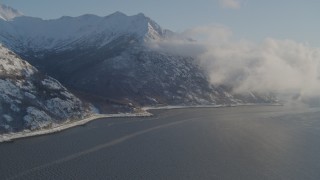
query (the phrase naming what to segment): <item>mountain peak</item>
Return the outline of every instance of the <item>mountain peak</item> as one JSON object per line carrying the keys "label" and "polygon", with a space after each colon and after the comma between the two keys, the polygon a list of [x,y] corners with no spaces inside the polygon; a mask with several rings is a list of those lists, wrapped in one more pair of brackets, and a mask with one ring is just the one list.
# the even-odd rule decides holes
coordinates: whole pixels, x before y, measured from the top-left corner
{"label": "mountain peak", "polygon": [[[118,11],[105,17],[102,17],[88,14],[76,17],[65,16],[58,19],[46,20],[25,16],[13,19],[9,22],[0,24],[0,41],[10,48],[15,49],[16,52],[23,52],[30,48],[33,50],[54,49],[61,49],[71,45],[78,46],[85,44],[97,47],[102,47],[116,39],[123,37],[130,37],[142,43],[152,40],[158,40],[165,37],[165,31],[155,22],[150,18],[141,13],[129,16],[121,12]],[[12,37],[16,40],[11,40]]]}
{"label": "mountain peak", "polygon": [[123,17],[127,17],[127,15],[126,14],[119,11],[117,11],[105,17],[117,17],[118,16]]}
{"label": "mountain peak", "polygon": [[136,16],[146,17],[144,13],[138,13]]}
{"label": "mountain peak", "polygon": [[16,17],[22,16],[23,14],[17,10],[5,5],[1,4],[0,5],[0,19],[2,19],[6,21],[10,20]]}

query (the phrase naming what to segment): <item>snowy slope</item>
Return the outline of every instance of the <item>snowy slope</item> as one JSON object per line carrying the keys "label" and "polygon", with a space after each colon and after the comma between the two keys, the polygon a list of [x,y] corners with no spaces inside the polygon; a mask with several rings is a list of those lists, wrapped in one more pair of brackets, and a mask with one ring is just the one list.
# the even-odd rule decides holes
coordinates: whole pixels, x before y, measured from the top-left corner
{"label": "snowy slope", "polygon": [[16,17],[23,16],[21,15],[23,14],[18,11],[8,6],[0,4],[0,19],[7,21],[8,21]]}
{"label": "snowy slope", "polygon": [[77,119],[82,118],[90,114],[89,106],[86,105],[73,95],[56,80],[38,72],[38,70],[25,61],[20,59],[17,55],[7,49],[0,44],[0,133],[13,132],[20,131],[24,129],[30,129],[32,130],[50,126],[54,124],[60,123],[68,119]]}
{"label": "snowy slope", "polygon": [[215,87],[210,84],[206,73],[195,62],[191,57],[184,57],[156,51],[149,48],[144,43],[154,40],[170,38],[175,33],[163,29],[155,22],[141,13],[133,16],[128,16],[120,12],[117,12],[105,17],[101,17],[89,14],[77,17],[64,17],[53,20],[45,20],[26,16],[18,17],[10,21],[0,21],[0,41],[8,47],[29,61],[34,66],[47,73],[69,87],[85,94],[89,94],[123,103],[132,103],[138,105],[165,104],[183,105],[202,104],[227,104],[252,103],[264,103],[273,102],[274,98],[268,95],[260,96],[256,94],[234,95],[229,87]]}
{"label": "snowy slope", "polygon": [[154,21],[142,14],[132,16],[128,16],[119,12],[117,12],[105,17],[101,17],[89,14],[77,17],[69,17],[65,16],[55,20],[44,20],[37,18],[23,16],[10,21],[0,22],[0,41],[4,43],[9,47],[17,52],[26,53],[24,52],[32,51],[37,52],[45,50],[63,50],[68,49],[73,46],[79,46],[83,45],[88,46],[100,47],[121,36],[130,35],[134,35],[141,41],[148,39],[159,39],[165,32]]}

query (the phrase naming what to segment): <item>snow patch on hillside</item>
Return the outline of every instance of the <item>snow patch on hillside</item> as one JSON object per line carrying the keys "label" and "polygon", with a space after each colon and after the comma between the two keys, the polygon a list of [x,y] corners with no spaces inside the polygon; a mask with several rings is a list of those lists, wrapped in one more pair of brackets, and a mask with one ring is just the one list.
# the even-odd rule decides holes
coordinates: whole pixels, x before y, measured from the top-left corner
{"label": "snow patch on hillside", "polygon": [[0,67],[0,76],[8,76],[12,75],[19,76],[24,76],[28,77],[38,71],[28,63],[25,61],[21,60],[19,56],[18,56],[14,53],[8,49],[6,48],[0,43],[0,62],[1,60]]}
{"label": "snow patch on hillside", "polygon": [[8,6],[1,4],[0,5],[0,21],[1,19],[7,21],[12,19],[16,17],[22,16],[23,14],[16,10]]}
{"label": "snow patch on hillside", "polygon": [[15,54],[4,47],[0,45],[0,114],[4,114],[0,118],[0,134],[10,132],[20,131],[24,129],[35,130],[40,129],[61,123],[68,119],[76,119],[83,118],[91,114],[91,110],[90,105],[86,105],[71,93],[56,80],[40,73],[35,68],[25,61],[21,59]]}
{"label": "snow patch on hillside", "polygon": [[26,126],[30,127],[31,130],[34,130],[40,128],[47,127],[50,123],[51,125],[51,117],[43,111],[40,110],[34,107],[28,107],[27,110],[27,116],[26,114],[23,118],[24,122],[25,120]]}

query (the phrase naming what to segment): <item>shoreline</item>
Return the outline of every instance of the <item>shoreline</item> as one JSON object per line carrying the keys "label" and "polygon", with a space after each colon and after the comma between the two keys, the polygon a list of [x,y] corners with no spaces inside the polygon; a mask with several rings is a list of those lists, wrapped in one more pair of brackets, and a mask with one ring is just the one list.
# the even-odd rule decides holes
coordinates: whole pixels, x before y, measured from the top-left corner
{"label": "shoreline", "polygon": [[145,111],[152,110],[163,110],[176,109],[180,109],[197,108],[216,108],[233,107],[250,106],[283,106],[282,104],[276,103],[268,104],[270,103],[263,104],[248,103],[244,104],[240,104],[222,105],[200,105],[182,106],[162,106],[154,107],[148,106],[140,108]]}
{"label": "shoreline", "polygon": [[146,111],[145,112],[139,113],[130,113],[110,114],[94,114],[89,117],[79,120],[74,120],[60,124],[57,125],[52,128],[44,129],[33,131],[25,131],[0,135],[0,143],[11,142],[12,142],[17,139],[25,138],[44,135],[51,134],[63,131],[77,126],[81,126],[86,124],[92,121],[103,118],[115,118],[136,117],[147,117],[152,116],[152,114]]}
{"label": "shoreline", "polygon": [[58,124],[52,128],[48,129],[44,129],[33,131],[25,131],[0,135],[0,143],[11,142],[12,142],[17,139],[25,138],[44,135],[51,134],[63,131],[77,126],[81,126],[86,124],[92,121],[103,118],[114,118],[137,117],[149,117],[154,115],[147,111],[150,110],[162,110],[177,109],[200,108],[218,108],[227,107],[250,106],[281,106],[281,104],[255,104],[247,103],[249,104],[245,104],[223,105],[205,105],[183,106],[170,106],[148,107],[142,107],[143,112],[139,113],[131,113],[109,114],[94,114],[89,117],[80,120],[76,120],[68,121],[64,123],[60,124]]}

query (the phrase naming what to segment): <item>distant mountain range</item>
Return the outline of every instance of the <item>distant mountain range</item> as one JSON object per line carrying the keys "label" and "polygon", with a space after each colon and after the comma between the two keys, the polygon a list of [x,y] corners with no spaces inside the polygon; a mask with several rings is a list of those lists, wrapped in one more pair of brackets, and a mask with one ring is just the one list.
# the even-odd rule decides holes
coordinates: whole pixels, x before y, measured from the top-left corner
{"label": "distant mountain range", "polygon": [[196,62],[192,57],[185,57],[163,52],[156,51],[148,47],[145,43],[157,40],[169,39],[176,34],[168,30],[162,29],[158,24],[143,14],[128,16],[120,12],[117,12],[105,17],[101,17],[89,14],[77,17],[63,17],[53,20],[44,20],[37,18],[24,16],[16,10],[2,5],[0,11],[0,43],[16,53],[42,72],[55,78],[82,98],[92,102],[103,111],[104,103],[135,106],[182,105],[217,104],[225,104],[223,105],[250,103],[271,103],[276,101],[275,97],[270,95],[261,95],[251,92],[244,94],[232,94],[232,87],[221,86],[217,87],[210,84],[207,74]]}

